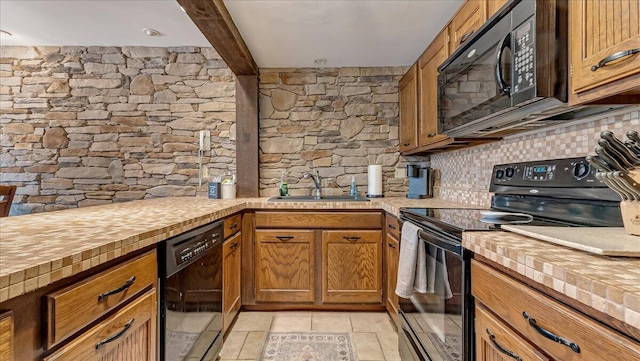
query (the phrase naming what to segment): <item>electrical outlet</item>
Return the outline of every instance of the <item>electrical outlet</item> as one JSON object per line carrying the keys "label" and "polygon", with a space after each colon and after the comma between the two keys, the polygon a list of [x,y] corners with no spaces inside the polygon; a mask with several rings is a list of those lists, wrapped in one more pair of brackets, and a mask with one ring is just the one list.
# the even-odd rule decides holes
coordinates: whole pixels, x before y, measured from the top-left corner
{"label": "electrical outlet", "polygon": [[406,167],[402,167],[400,168],[395,168],[395,173],[394,178],[406,178],[407,176]]}
{"label": "electrical outlet", "polygon": [[199,135],[200,139],[199,145],[200,144],[199,150],[203,151],[210,151],[211,149],[211,134],[209,130],[201,130]]}

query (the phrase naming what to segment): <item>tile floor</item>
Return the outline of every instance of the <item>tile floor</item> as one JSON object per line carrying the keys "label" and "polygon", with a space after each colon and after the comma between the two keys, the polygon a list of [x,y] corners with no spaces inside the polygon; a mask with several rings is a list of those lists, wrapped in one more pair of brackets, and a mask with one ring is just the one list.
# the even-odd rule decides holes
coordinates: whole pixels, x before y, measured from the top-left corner
{"label": "tile floor", "polygon": [[358,312],[241,312],[229,333],[220,355],[222,361],[240,360],[245,361],[256,361],[262,349],[267,331],[278,332],[303,332],[307,331],[344,332],[352,332],[352,339],[355,345],[357,356],[360,361],[401,361],[397,348],[398,339],[397,334],[390,318],[386,313]]}

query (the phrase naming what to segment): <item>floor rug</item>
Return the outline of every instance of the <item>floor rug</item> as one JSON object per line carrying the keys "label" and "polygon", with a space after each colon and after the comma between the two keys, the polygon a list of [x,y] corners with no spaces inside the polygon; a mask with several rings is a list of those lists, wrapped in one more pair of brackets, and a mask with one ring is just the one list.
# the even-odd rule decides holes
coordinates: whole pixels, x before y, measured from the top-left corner
{"label": "floor rug", "polygon": [[462,358],[461,352],[462,348],[462,340],[460,336],[454,335],[446,335],[444,342],[437,334],[431,333],[427,333],[428,336],[431,342],[438,348],[438,352],[441,357],[447,361],[460,361]]}
{"label": "floor rug", "polygon": [[262,352],[258,360],[261,361],[358,361],[351,338],[350,333],[310,332],[268,332]]}
{"label": "floor rug", "polygon": [[165,361],[179,361],[184,359],[191,349],[200,334],[198,333],[191,333],[174,331],[168,330],[166,336],[166,354]]}

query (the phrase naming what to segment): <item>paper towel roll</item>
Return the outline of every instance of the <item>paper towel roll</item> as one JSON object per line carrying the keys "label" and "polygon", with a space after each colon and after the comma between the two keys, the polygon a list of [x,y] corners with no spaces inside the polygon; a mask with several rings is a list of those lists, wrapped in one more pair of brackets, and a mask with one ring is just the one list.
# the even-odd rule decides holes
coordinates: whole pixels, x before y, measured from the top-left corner
{"label": "paper towel roll", "polygon": [[368,188],[367,197],[382,197],[382,165],[368,165]]}

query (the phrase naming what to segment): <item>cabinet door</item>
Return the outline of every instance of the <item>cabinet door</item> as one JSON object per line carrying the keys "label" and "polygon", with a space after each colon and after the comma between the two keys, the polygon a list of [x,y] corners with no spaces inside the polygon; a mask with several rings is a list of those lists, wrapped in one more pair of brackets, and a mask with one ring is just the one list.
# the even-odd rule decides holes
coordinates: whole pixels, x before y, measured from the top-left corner
{"label": "cabinet door", "polygon": [[382,303],[382,277],[381,273],[382,259],[381,246],[382,242],[381,231],[322,231],[322,303]]}
{"label": "cabinet door", "polygon": [[505,324],[493,315],[482,306],[476,306],[475,332],[476,342],[476,361],[495,361],[534,360],[550,360],[524,339],[514,332]]}
{"label": "cabinet door", "polygon": [[434,40],[425,51],[419,60],[419,67],[418,74],[419,78],[420,110],[420,117],[418,139],[418,145],[422,146],[438,142],[447,138],[447,136],[438,134],[438,98],[437,69],[440,64],[446,60],[448,53],[447,36],[444,30]]}
{"label": "cabinet door", "polygon": [[[582,1],[570,1],[570,44],[572,75],[572,91],[577,93],[598,87],[608,83],[640,73],[640,0],[586,0]],[[603,87],[601,97],[614,94]],[[639,51],[634,55],[625,55],[619,53],[632,50]],[[636,80],[632,87],[639,86]],[[611,61],[604,64],[609,56]]]}
{"label": "cabinet door", "polygon": [[4,313],[0,314],[0,361],[13,361],[13,316],[11,311],[9,311]]}
{"label": "cabinet door", "polygon": [[493,16],[508,0],[486,0],[486,14],[485,19],[488,19],[487,20]]}
{"label": "cabinet door", "polygon": [[397,280],[399,253],[399,241],[388,233],[386,239],[386,244],[385,248],[386,254],[386,296],[387,294],[386,305],[387,311],[391,314],[394,319],[396,318],[399,306],[399,299],[395,292]]}
{"label": "cabinet door", "polygon": [[157,312],[156,290],[152,289],[136,299],[115,314],[93,328],[76,338],[53,354],[43,360],[46,361],[79,360],[88,361],[104,361],[123,360],[156,361]]}
{"label": "cabinet door", "polygon": [[225,242],[223,246],[223,312],[224,332],[229,326],[233,321],[239,310],[241,305],[241,233],[237,234]]}
{"label": "cabinet door", "polygon": [[418,146],[417,138],[418,118],[418,95],[417,72],[417,64],[414,64],[407,72],[399,82],[400,123],[399,128],[399,142],[400,140],[399,150],[402,152],[414,149]]}
{"label": "cabinet door", "polygon": [[448,28],[449,34],[450,53],[452,53],[478,29],[484,24],[484,7],[485,5],[484,0],[467,0],[460,8],[451,20],[450,24]]}
{"label": "cabinet door", "polygon": [[256,230],[255,270],[256,302],[314,302],[314,232],[297,230]]}

